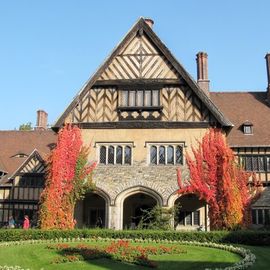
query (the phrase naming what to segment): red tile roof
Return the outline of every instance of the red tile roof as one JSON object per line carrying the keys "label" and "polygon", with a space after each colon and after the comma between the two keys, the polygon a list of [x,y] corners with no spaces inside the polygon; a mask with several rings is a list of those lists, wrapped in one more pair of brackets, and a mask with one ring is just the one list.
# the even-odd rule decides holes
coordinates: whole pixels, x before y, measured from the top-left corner
{"label": "red tile roof", "polygon": [[[34,131],[0,131],[0,170],[7,172],[7,174],[1,181],[2,183],[6,183],[8,178],[16,171],[33,151],[35,148],[44,159],[49,155],[50,151],[55,145],[57,136],[53,131],[49,130],[43,131],[36,130]],[[16,157],[17,154],[24,154],[28,156],[22,157]]]}
{"label": "red tile roof", "polygon": [[[270,146],[270,130],[269,126],[270,114],[270,104],[267,103],[266,98],[266,92],[211,92],[210,96],[212,100],[215,104],[234,125],[228,136],[228,141],[231,146]],[[253,135],[248,135],[243,133],[243,129],[242,125],[247,121],[253,124]]]}

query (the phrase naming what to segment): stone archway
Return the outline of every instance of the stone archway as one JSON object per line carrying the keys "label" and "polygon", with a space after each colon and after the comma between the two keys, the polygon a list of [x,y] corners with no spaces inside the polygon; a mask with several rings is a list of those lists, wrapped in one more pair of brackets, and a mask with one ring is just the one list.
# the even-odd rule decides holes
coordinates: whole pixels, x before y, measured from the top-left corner
{"label": "stone archway", "polygon": [[139,221],[139,217],[141,214],[141,209],[153,208],[156,205],[162,206],[163,200],[161,195],[155,191],[149,188],[141,186],[137,186],[126,190],[120,193],[116,198],[115,202],[115,206],[119,211],[118,217],[117,228],[120,229],[131,228],[136,227]]}
{"label": "stone archway", "polygon": [[142,193],[138,193],[130,196],[125,199],[123,203],[123,229],[129,229],[136,228],[140,222],[142,217],[144,213],[143,210],[149,210],[153,209],[153,207],[157,205],[157,200],[152,197],[149,195]]}
{"label": "stone archway", "polygon": [[108,226],[108,219],[109,201],[109,197],[107,196],[101,192],[96,190],[97,191],[87,193],[82,201],[79,201],[76,205],[74,213],[75,218],[77,222],[77,227],[81,228],[83,227],[94,228],[98,227],[103,228],[107,228]]}

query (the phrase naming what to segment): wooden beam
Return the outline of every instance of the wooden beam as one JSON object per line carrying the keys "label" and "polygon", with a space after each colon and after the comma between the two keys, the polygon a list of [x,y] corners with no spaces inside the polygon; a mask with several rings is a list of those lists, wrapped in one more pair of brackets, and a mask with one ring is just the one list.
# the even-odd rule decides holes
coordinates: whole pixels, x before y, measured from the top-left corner
{"label": "wooden beam", "polygon": [[208,122],[185,122],[169,121],[171,122],[165,121],[146,121],[140,120],[142,121],[136,121],[133,120],[129,121],[109,122],[81,123],[77,123],[78,126],[83,129],[136,129],[140,128],[147,129],[165,129],[186,128],[207,128],[211,126],[212,126],[212,124]]}
{"label": "wooden beam", "polygon": [[94,86],[125,86],[125,88],[134,88],[134,85],[138,90],[138,87],[148,88],[152,88],[156,86],[160,88],[164,86],[174,85],[172,86],[179,85],[177,86],[184,85],[185,85],[185,82],[181,80],[177,79],[128,79],[124,80],[120,79],[122,80],[99,80],[95,82]]}

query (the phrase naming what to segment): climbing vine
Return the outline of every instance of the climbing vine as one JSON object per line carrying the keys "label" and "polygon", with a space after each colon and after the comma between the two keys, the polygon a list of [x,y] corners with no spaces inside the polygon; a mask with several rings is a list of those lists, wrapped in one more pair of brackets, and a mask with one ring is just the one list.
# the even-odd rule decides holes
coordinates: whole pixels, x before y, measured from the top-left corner
{"label": "climbing vine", "polygon": [[73,229],[76,223],[74,219],[74,208],[77,200],[82,199],[86,191],[92,187],[92,182],[91,173],[95,167],[95,163],[88,165],[88,160],[89,148],[84,146],[82,141],[80,128],[67,124],[64,128],[59,131],[56,148],[52,152],[48,160],[48,168],[45,187],[41,195],[40,203],[39,224],[42,229]]}
{"label": "climbing vine", "polygon": [[205,135],[199,144],[197,149],[192,148],[193,158],[187,153],[187,163],[190,173],[190,180],[182,182],[180,169],[178,172],[179,194],[193,193],[206,202],[209,206],[209,214],[211,229],[233,229],[237,227],[247,226],[250,221],[250,211],[248,211],[253,198],[258,194],[260,184],[256,182],[253,176],[254,183],[250,186],[249,179],[252,175],[241,168],[238,164],[233,152],[227,144],[223,134],[219,129],[211,129]]}

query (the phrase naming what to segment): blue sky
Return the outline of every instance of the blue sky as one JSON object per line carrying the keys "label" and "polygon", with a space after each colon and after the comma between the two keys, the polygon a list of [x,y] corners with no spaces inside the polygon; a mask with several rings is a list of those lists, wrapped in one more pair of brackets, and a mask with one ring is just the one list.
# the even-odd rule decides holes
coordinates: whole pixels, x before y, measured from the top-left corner
{"label": "blue sky", "polygon": [[187,1],[173,0],[99,1],[66,0],[26,1],[1,0],[0,5],[0,84],[1,101],[0,129],[4,130],[18,128],[21,123],[31,122],[35,125],[37,109],[43,109],[49,113],[49,123],[53,124],[83,85],[140,16],[150,17],[155,21],[154,30],[175,56],[191,75],[196,79],[196,65],[195,56],[198,51],[207,51],[209,58],[209,77],[211,81],[211,89],[217,91],[265,91],[267,84],[265,61],[264,56],[270,49],[269,19],[270,1],[266,0],[229,0],[225,1],[211,0],[191,0]]}

